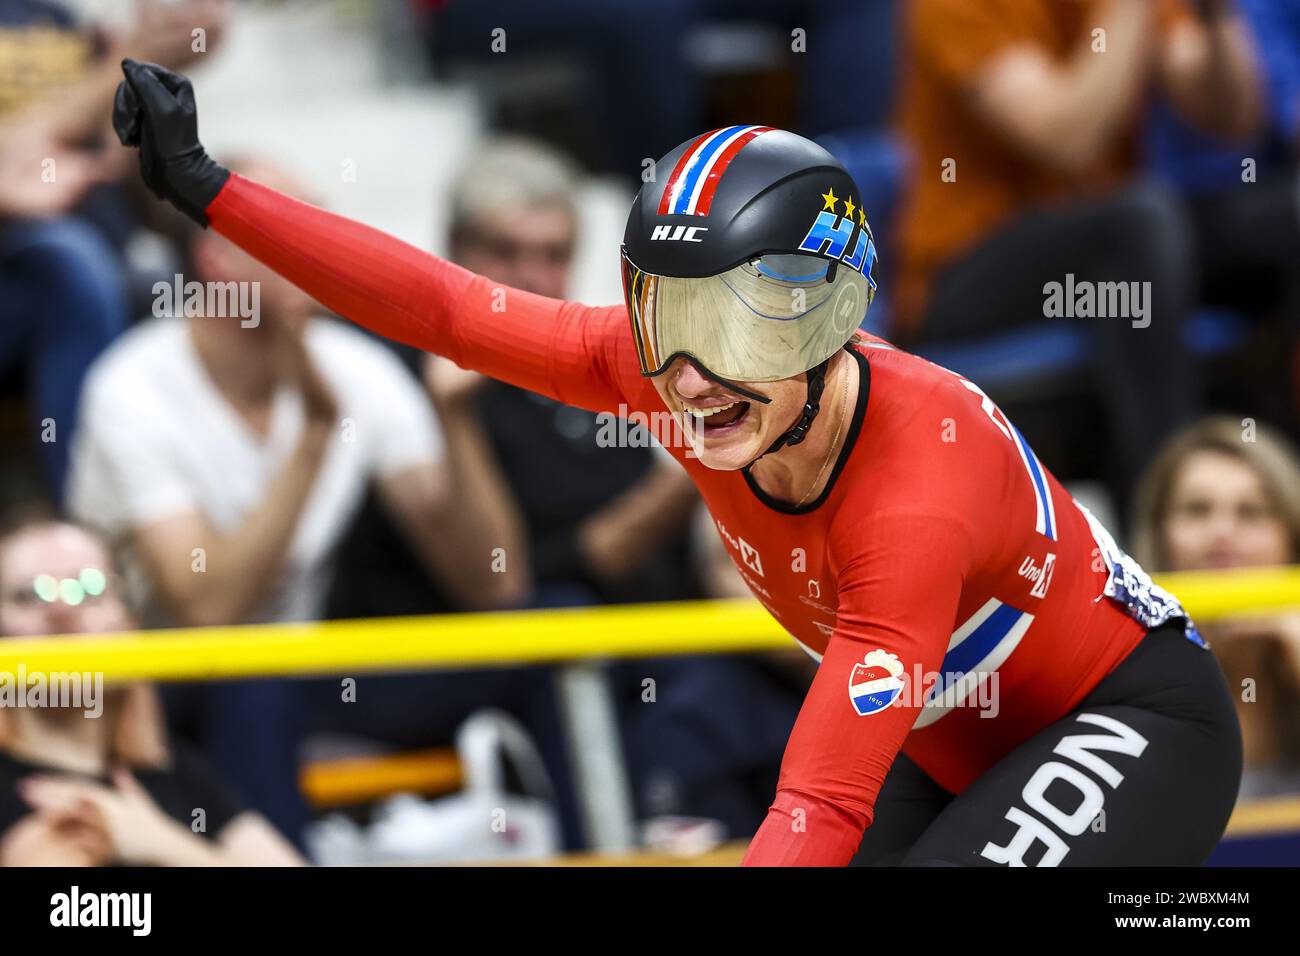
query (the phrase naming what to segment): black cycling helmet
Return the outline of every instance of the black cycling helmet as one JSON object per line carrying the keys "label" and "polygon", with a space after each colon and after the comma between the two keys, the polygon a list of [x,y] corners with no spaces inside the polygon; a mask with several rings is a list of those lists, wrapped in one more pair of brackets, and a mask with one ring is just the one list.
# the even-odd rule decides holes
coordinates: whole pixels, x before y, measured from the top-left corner
{"label": "black cycling helmet", "polygon": [[679,146],[655,164],[656,179],[643,185],[632,206],[623,243],[623,284],[643,375],[657,375],[679,356],[688,358],[705,374],[756,401],[768,400],[735,383],[776,381],[808,372],[808,399],[801,419],[767,450],[802,441],[817,414],[825,366],[861,325],[874,295],[875,246],[856,185],[841,164],[821,146],[795,134],[763,126],[732,126],[706,133]]}

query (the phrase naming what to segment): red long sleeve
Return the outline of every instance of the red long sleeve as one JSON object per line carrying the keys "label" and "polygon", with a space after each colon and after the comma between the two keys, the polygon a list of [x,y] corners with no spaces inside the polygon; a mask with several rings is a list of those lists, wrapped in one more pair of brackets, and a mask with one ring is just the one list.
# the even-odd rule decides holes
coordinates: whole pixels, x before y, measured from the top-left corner
{"label": "red long sleeve", "polygon": [[[947,517],[902,511],[888,514],[840,514],[830,540],[832,554],[840,561],[838,614],[835,627],[787,745],[775,800],[747,852],[745,865],[798,866],[844,866],[851,860],[872,817],[875,799],[920,710],[913,684],[917,674],[936,671],[947,647],[969,550],[962,527]],[[871,652],[893,654],[906,665],[901,677],[905,690],[893,705],[862,717],[855,711],[848,693],[855,667]]]}
{"label": "red long sleeve", "polygon": [[778,791],[766,818],[753,839],[743,861],[743,866],[847,866],[859,846],[867,821],[845,812],[832,803],[812,795],[789,790]]}
{"label": "red long sleeve", "polygon": [[233,173],[206,211],[213,229],[300,287],[324,306],[382,336],[453,359],[460,365],[568,403],[597,411],[615,410],[626,399],[620,386],[629,369],[636,371],[623,307],[596,308],[550,299],[502,286],[369,227],[302,202]]}

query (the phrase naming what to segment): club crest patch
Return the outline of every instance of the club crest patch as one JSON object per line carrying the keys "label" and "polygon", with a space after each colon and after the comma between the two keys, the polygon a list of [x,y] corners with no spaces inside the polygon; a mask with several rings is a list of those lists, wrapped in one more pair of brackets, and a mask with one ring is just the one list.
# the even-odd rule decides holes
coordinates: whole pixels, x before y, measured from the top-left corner
{"label": "club crest patch", "polygon": [[849,677],[849,695],[851,703],[860,717],[880,712],[894,703],[902,693],[904,668],[896,656],[880,649],[875,649],[866,654],[863,661],[855,665]]}

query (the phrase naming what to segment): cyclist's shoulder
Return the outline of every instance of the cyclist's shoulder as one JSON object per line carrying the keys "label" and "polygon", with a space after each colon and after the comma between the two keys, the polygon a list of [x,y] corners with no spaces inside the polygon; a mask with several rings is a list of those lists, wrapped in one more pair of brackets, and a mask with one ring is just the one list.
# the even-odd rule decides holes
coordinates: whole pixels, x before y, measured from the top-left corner
{"label": "cyclist's shoulder", "polygon": [[878,412],[876,424],[899,423],[925,413],[933,408],[964,407],[971,393],[971,385],[963,377],[920,356],[902,349],[883,339],[861,333],[849,346],[866,368],[871,406]]}
{"label": "cyclist's shoulder", "polygon": [[863,336],[850,347],[869,366],[865,412],[844,479],[848,487],[837,513],[837,525],[860,525],[890,514],[930,518],[966,528],[982,513],[998,509],[1007,490],[1005,456],[1016,455],[1005,434],[983,409],[984,395],[955,374],[872,336]]}
{"label": "cyclist's shoulder", "polygon": [[987,420],[981,410],[984,394],[956,375],[917,356],[898,349],[883,340],[856,341],[851,348],[863,364],[863,386],[867,391],[859,445],[854,454],[860,466],[873,473],[914,476],[917,480],[938,479],[954,482],[970,476],[971,458],[988,454]]}

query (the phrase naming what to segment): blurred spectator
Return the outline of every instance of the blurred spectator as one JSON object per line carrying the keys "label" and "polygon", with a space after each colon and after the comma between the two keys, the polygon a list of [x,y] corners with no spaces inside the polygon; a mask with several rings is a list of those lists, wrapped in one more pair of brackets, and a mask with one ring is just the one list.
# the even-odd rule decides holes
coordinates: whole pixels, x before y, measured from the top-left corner
{"label": "blurred spectator", "polygon": [[[448,360],[406,349],[400,354],[418,364],[437,406],[450,455],[461,457],[477,480],[508,491],[513,537],[527,543],[519,556],[528,576],[528,603],[535,606],[676,599],[698,595],[688,560],[688,518],[698,498],[688,477],[664,454],[653,451],[648,438],[632,447],[601,447],[601,417],[456,367]],[[556,298],[566,295],[578,227],[576,178],[567,160],[547,146],[522,139],[506,139],[490,144],[472,156],[451,188],[450,258],[509,287]],[[339,617],[437,610],[398,593],[398,582],[412,582],[399,552],[378,529],[361,529],[365,542],[349,541],[350,564],[357,570],[337,582],[330,608]]]}
{"label": "blurred spectator", "polygon": [[1165,108],[1157,113],[1149,135],[1152,168],[1187,199],[1197,247],[1199,294],[1207,305],[1229,309],[1268,325],[1259,331],[1260,347],[1251,353],[1258,368],[1230,383],[1242,394],[1232,397],[1293,432],[1300,426],[1300,392],[1278,388],[1280,382],[1297,377],[1285,358],[1297,343],[1300,315],[1300,204],[1295,198],[1300,187],[1300,0],[1238,0],[1257,49],[1267,92],[1263,124],[1252,140],[1231,146],[1188,127]]}
{"label": "blurred spectator", "polygon": [[[1300,560],[1300,459],[1287,440],[1268,426],[1213,416],[1174,436],[1158,454],[1140,485],[1133,553],[1149,569],[1167,571],[1212,570],[1293,564]],[[1239,697],[1238,710],[1244,738],[1245,773],[1241,791],[1243,797],[1300,792],[1300,613],[1240,615],[1202,626]]]}
{"label": "blurred spectator", "polygon": [[[683,561],[689,517],[698,498],[691,479],[665,454],[656,454],[646,441],[642,447],[603,447],[599,437],[602,417],[457,368],[446,359],[428,357],[425,376],[438,399],[449,441],[486,441],[494,453],[484,460],[514,495],[529,543],[529,562],[541,603],[595,603],[607,600],[651,600],[686,596],[691,592]],[[575,174],[561,156],[538,143],[504,139],[472,156],[451,189],[450,253],[454,261],[505,286],[553,298],[566,296],[577,232],[577,188]],[[559,600],[547,600],[547,590],[566,592]]]}
{"label": "blurred spectator", "polygon": [[[511,502],[512,537],[525,543],[509,557],[526,570],[529,605],[546,606],[677,599],[699,595],[689,563],[688,519],[699,498],[691,481],[667,455],[641,447],[600,447],[598,416],[458,368],[451,361],[406,349],[402,356],[420,366],[438,411],[448,450],[482,484],[503,488]],[[563,298],[569,282],[578,225],[576,176],[566,158],[541,144],[511,138],[477,150],[449,190],[452,203],[450,246],[453,260],[508,287]],[[557,707],[547,669],[495,670],[374,678],[375,691],[366,707],[340,706],[336,687],[321,686],[314,709],[313,726],[360,732],[387,743],[414,746],[449,742],[458,724],[476,708],[496,706],[514,713],[534,736],[555,785],[567,845],[581,846],[580,826]],[[436,611],[464,606],[458,601],[441,602],[417,581],[389,523],[373,512],[364,514],[342,552],[343,568],[330,600],[334,616],[363,617]]]}
{"label": "blurred spectator", "polygon": [[[666,455],[645,445],[602,447],[598,416],[458,368],[448,360],[423,355],[424,373],[438,406],[449,449],[479,463],[487,480],[504,482],[515,500],[528,544],[527,563],[533,578],[531,604],[543,606],[747,595],[706,514],[702,534],[691,533],[699,497],[681,468]],[[798,651],[799,665],[751,656],[690,657],[629,662],[610,669],[617,688],[637,808],[643,816],[693,816],[721,820],[728,836],[750,836],[766,812],[784,746],[810,677],[808,663]],[[459,264],[513,288],[562,299],[567,292],[578,223],[576,173],[564,157],[538,142],[504,137],[477,149],[452,185],[451,255]],[[457,723],[475,708],[498,705],[518,714],[536,739],[559,792],[561,815],[570,847],[575,845],[575,807],[565,750],[545,669],[382,677],[384,704],[365,707],[371,733],[384,741],[415,745],[414,730],[449,738]],[[409,576],[381,527],[358,528],[349,546],[366,548],[352,553],[356,572],[340,576],[331,607],[357,617],[416,609],[394,586]],[[336,688],[326,688],[314,726],[344,721],[357,730],[357,709],[339,707]],[[644,680],[652,677],[658,690],[652,702],[643,698]]]}
{"label": "blurred spectator", "polygon": [[[899,0],[659,0],[651,4],[618,0],[549,0],[545,5],[522,0],[482,3],[465,0],[416,0],[416,6],[430,11],[427,28],[431,56],[438,66],[452,59],[491,60],[493,69],[502,69],[501,51],[517,64],[549,54],[579,68],[579,92],[572,107],[596,167],[631,179],[642,174],[644,161],[701,132],[708,118],[703,72],[712,68],[750,73],[770,59],[782,69],[798,72],[798,131],[813,137],[845,127],[885,125],[894,98],[893,20]],[[747,107],[769,112],[726,117],[718,122],[790,124],[769,114],[782,106],[765,100],[756,87]],[[724,41],[710,40],[704,27],[730,24],[736,32],[720,34]]]}
{"label": "blurred spectator", "polygon": [[[1262,120],[1252,139],[1229,145],[1197,131],[1164,110],[1160,114],[1152,144],[1154,166],[1181,190],[1196,195],[1232,186],[1255,185],[1255,174],[1275,171],[1293,181],[1300,154],[1300,0],[1236,0],[1250,31],[1251,40],[1257,52],[1258,68],[1263,84]],[[1245,169],[1245,160],[1250,160],[1250,170]]]}
{"label": "blurred spectator", "polygon": [[1009,0],[995,5],[952,0],[914,0],[906,15],[902,126],[914,153],[910,190],[901,213],[901,264],[895,299],[898,339],[959,340],[1040,322],[1048,313],[1048,282],[1076,290],[1106,282],[1123,283],[1128,308],[1086,322],[1095,344],[1097,389],[1107,408],[1120,465],[1130,478],[1149,455],[1151,441],[1195,414],[1198,403],[1195,369],[1182,341],[1182,325],[1193,305],[1196,269],[1188,224],[1179,204],[1156,186],[1133,183],[1135,125],[1145,101],[1156,92],[1167,96],[1178,113],[1210,132],[1242,138],[1254,131],[1260,113],[1250,44],[1229,0],[1160,3],[1153,0]]}
{"label": "blurred spectator", "polygon": [[[699,594],[699,576],[688,555],[691,520],[699,498],[686,472],[666,455],[646,447],[601,447],[598,416],[458,368],[445,359],[429,357],[426,374],[438,396],[448,437],[463,432],[465,441],[486,439],[527,523],[538,604],[681,598]],[[806,658],[791,680],[776,664],[756,657],[722,655],[627,662],[610,671],[620,686],[629,771],[640,816],[686,816],[721,821],[727,838],[748,838],[761,823],[776,782],[781,757],[810,676]],[[539,144],[507,138],[488,145],[470,159],[453,187],[450,247],[454,261],[505,285],[554,298],[565,298],[577,225],[577,187],[565,159]],[[657,689],[648,702],[644,695],[647,677]],[[711,530],[714,549],[723,547]]]}
{"label": "blurred spectator", "polygon": [[120,77],[119,62],[125,54],[179,68],[194,58],[192,29],[207,29],[205,44],[216,44],[226,5],[216,0],[139,4],[134,29],[122,35],[97,36],[80,29],[64,4],[47,0],[0,0],[0,373],[22,364],[27,368],[30,415],[51,497],[61,501],[82,380],[91,361],[124,327],[128,318],[127,291],[120,258],[108,239],[80,213],[90,191],[123,173],[121,150],[105,151],[110,103]]}
{"label": "blurred spectator", "polygon": [[[199,755],[166,735],[156,693],[149,684],[94,689],[93,681],[80,685],[80,706],[54,705],[0,709],[0,865],[293,865],[302,861],[262,817],[244,807]],[[105,543],[85,529],[63,522],[41,521],[23,524],[0,537],[0,636],[12,638],[128,630],[134,627]]]}
{"label": "blurred spectator", "polygon": [[[506,497],[443,451],[438,426],[417,383],[391,354],[349,326],[312,317],[316,306],[295,287],[212,232],[192,232],[190,280],[200,282],[214,315],[194,314],[190,294],[163,296],[188,318],[157,317],[133,328],[96,364],[88,379],[69,483],[71,508],[126,548],[133,585],[140,587],[146,625],[211,625],[316,619],[322,614],[331,572],[330,557],[374,477],[382,499],[426,569],[467,607],[492,607],[518,602],[526,575],[524,547],[515,542]],[[254,804],[295,837],[304,815],[295,776],[300,687],[293,682],[268,680],[171,689],[168,708],[198,723],[198,738]],[[304,190],[269,164],[235,164],[256,179],[297,195]],[[503,549],[509,561],[494,564],[494,549]]]}
{"label": "blurred spectator", "polygon": [[[749,839],[764,819],[777,782],[782,754],[816,667],[801,649],[763,654],[739,655],[700,655],[631,662],[618,667],[624,682],[624,733],[636,806],[649,834],[658,821],[709,820],[720,824],[719,840]],[[693,518],[694,567],[707,597],[752,599],[706,509],[701,506]],[[646,679],[653,679],[653,694],[647,695]]]}

